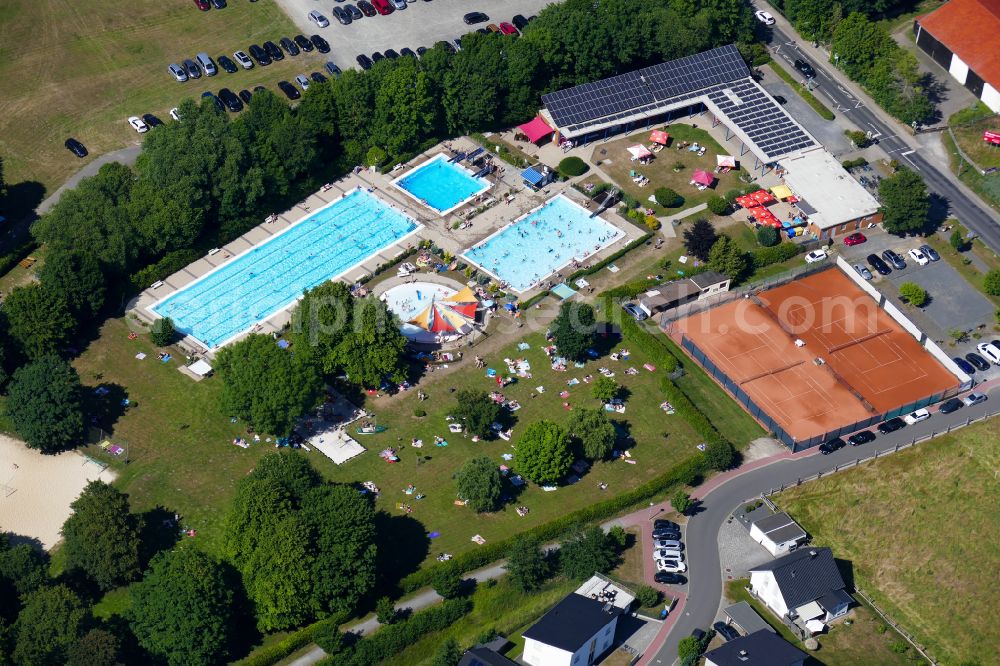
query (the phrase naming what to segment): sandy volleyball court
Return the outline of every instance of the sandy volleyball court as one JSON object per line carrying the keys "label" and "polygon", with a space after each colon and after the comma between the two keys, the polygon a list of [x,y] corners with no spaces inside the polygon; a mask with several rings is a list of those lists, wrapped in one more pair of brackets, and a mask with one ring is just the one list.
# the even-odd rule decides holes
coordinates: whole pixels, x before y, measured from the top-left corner
{"label": "sandy volleyball court", "polygon": [[0,530],[17,536],[37,539],[45,549],[51,548],[60,538],[60,529],[70,513],[70,505],[90,480],[99,479],[110,483],[115,477],[110,469],[101,472],[101,468],[74,452],[68,452],[53,456],[41,454],[25,447],[23,443],[13,438],[0,434]]}

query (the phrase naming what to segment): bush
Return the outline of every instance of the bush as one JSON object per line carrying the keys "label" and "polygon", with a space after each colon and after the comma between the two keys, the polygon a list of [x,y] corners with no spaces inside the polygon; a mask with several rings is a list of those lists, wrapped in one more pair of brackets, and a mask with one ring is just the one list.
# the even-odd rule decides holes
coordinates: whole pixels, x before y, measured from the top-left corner
{"label": "bush", "polygon": [[574,177],[579,176],[587,172],[589,168],[587,164],[580,158],[575,156],[571,156],[565,158],[559,162],[557,169],[559,173],[566,177]]}
{"label": "bush", "polygon": [[390,625],[395,623],[399,619],[399,614],[395,607],[394,602],[388,597],[382,597],[377,601],[375,609],[376,618],[381,625]]}
{"label": "bush", "polygon": [[614,398],[619,393],[619,386],[614,379],[600,375],[595,381],[592,387],[592,394],[594,398],[602,402],[606,402]]}
{"label": "bush", "polygon": [[867,159],[860,157],[855,159],[842,161],[843,168],[847,169],[851,169],[863,166],[868,164]]}
{"label": "bush", "polygon": [[801,251],[801,247],[793,243],[781,243],[772,247],[758,248],[750,251],[752,266],[755,270],[777,263],[789,260],[797,255]]}
{"label": "bush", "polygon": [[709,468],[719,471],[724,471],[733,467],[736,461],[736,452],[731,443],[723,439],[708,442],[704,454],[706,464]]}
{"label": "bush", "polygon": [[696,658],[701,655],[703,648],[701,643],[695,636],[688,636],[680,640],[678,647],[678,658],[682,663],[686,663]]}
{"label": "bush", "polygon": [[684,516],[693,503],[689,494],[680,489],[678,489],[671,497],[670,502],[674,510],[675,510]]}
{"label": "bush", "polygon": [[966,250],[966,241],[960,230],[956,227],[952,232],[949,238],[949,242],[952,248],[958,252],[962,252]]}
{"label": "bush", "polygon": [[661,594],[659,591],[648,585],[640,585],[636,591],[636,598],[642,607],[649,608],[658,605],[661,599]]}
{"label": "bush", "polygon": [[1000,296],[1000,270],[994,269],[987,273],[984,279],[984,290],[989,294],[993,296]]}
{"label": "bush", "polygon": [[660,221],[654,216],[644,216],[644,222],[646,227],[653,231],[659,230],[661,226]]}
{"label": "bush", "polygon": [[763,247],[775,247],[780,241],[780,235],[777,229],[771,226],[761,226],[756,233],[757,243]]}
{"label": "bush", "polygon": [[844,133],[857,149],[862,149],[868,146],[871,142],[866,133],[859,130],[845,130]]}
{"label": "bush", "polygon": [[153,324],[150,331],[151,340],[155,346],[163,347],[172,343],[176,334],[175,328],[171,318],[167,317],[163,317],[156,320]]}
{"label": "bush", "polygon": [[369,166],[379,167],[385,162],[388,157],[387,151],[377,146],[372,146],[368,151],[366,157],[366,164]]}
{"label": "bush", "polygon": [[436,592],[445,599],[453,599],[460,595],[462,588],[462,582],[461,573],[457,567],[453,566],[447,566],[434,569],[434,576],[431,581],[431,585]]}
{"label": "bush", "polygon": [[921,307],[927,302],[928,295],[925,289],[918,285],[912,282],[905,282],[899,285],[899,291],[900,297],[904,299],[911,305],[915,307]]}
{"label": "bush", "polygon": [[655,189],[654,195],[656,202],[660,205],[667,208],[672,208],[680,206],[684,201],[683,197],[673,190],[665,187]]}
{"label": "bush", "polygon": [[416,408],[414,411],[414,416],[418,418],[422,418],[426,416],[427,414],[426,410],[422,408]]}
{"label": "bush", "polygon": [[730,204],[723,197],[717,196],[711,196],[707,202],[708,209],[714,214],[720,216],[728,214],[730,210]]}

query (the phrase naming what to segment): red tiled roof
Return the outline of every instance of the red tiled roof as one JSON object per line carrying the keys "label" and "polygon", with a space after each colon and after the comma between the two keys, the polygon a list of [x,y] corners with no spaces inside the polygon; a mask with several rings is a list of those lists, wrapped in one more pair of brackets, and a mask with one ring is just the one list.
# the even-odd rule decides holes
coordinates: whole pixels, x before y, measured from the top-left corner
{"label": "red tiled roof", "polygon": [[951,0],[938,9],[918,19],[919,24],[939,41],[945,45],[977,74],[995,88],[1000,89],[1000,0]]}

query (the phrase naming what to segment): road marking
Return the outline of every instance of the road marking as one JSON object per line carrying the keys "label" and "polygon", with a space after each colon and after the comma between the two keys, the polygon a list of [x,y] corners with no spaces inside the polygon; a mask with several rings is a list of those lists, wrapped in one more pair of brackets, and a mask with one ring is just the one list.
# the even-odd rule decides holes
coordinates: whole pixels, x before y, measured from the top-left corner
{"label": "road marking", "polygon": [[861,107],[863,104],[863,102],[859,100],[858,101],[854,108],[856,109]]}
{"label": "road marking", "polygon": [[915,152],[917,151],[914,149],[912,149],[905,152],[900,153],[902,157],[903,156],[906,156]]}

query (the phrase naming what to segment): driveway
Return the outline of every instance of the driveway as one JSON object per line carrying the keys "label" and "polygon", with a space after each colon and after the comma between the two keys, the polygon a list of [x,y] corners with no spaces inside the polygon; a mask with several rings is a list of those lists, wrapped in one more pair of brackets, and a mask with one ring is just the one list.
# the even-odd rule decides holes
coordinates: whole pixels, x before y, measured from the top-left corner
{"label": "driveway", "polygon": [[[544,6],[551,4],[551,0],[478,0],[442,0],[411,2],[405,10],[397,10],[387,16],[378,15],[359,19],[346,26],[339,23],[331,11],[332,3],[321,5],[312,0],[278,0],[279,5],[305,35],[320,34],[331,44],[330,58],[342,68],[356,67],[356,56],[363,53],[370,56],[373,52],[408,47],[414,50],[420,46],[432,47],[437,41],[454,39],[491,23],[509,22],[514,15],[520,14],[526,17],[536,14]],[[488,22],[471,26],[464,24],[462,16],[471,11],[482,11],[490,17]],[[331,21],[328,27],[320,29],[307,19],[308,12],[318,9]],[[337,6],[343,7],[345,3],[338,2]]]}

